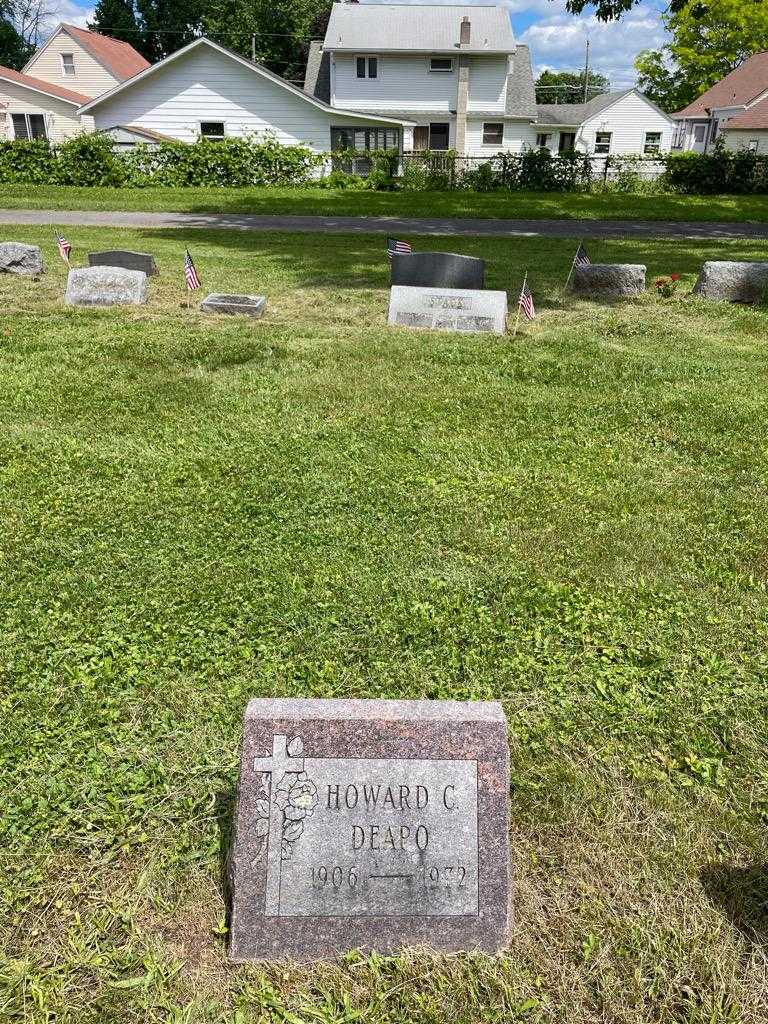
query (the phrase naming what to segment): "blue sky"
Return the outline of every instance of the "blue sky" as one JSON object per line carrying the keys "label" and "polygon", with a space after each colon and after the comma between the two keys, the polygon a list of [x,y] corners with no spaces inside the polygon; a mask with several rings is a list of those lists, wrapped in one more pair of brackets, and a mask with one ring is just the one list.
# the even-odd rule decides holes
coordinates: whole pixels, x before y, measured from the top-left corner
{"label": "blue sky", "polygon": [[[665,35],[659,13],[663,5],[657,0],[644,0],[617,23],[602,24],[589,12],[576,17],[566,12],[564,0],[504,0],[501,4],[509,10],[516,39],[530,46],[536,71],[546,68],[571,70],[583,66],[586,38],[590,39],[591,65],[609,75],[613,88],[622,88],[635,83],[633,60],[641,49],[656,48],[664,43]],[[56,21],[68,21],[84,26],[93,9],[93,4],[79,4],[74,0],[59,0]]]}

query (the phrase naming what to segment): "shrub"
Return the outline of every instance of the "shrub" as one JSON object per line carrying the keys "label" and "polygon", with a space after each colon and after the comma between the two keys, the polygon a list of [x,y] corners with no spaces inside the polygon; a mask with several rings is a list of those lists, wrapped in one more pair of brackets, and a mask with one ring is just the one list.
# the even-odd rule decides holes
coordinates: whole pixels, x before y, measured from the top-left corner
{"label": "shrub", "polygon": [[48,142],[44,140],[32,141],[0,141],[0,182],[11,184],[27,184],[32,185],[49,184],[55,181],[55,154]]}
{"label": "shrub", "polygon": [[54,147],[45,141],[0,143],[0,182],[27,184],[52,184],[94,186],[235,186],[300,184],[307,180],[314,169],[322,164],[324,157],[303,146],[285,146],[269,135],[263,139],[231,138],[216,142],[201,140],[191,145],[179,142],[163,143],[156,147],[140,143],[126,152],[117,151],[109,137],[102,134],[83,134]]}

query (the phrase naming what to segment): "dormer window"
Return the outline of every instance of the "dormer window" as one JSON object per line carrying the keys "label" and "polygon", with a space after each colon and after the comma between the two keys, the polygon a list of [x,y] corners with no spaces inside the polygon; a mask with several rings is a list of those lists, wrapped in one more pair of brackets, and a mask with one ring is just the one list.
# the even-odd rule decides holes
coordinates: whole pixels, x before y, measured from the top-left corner
{"label": "dormer window", "polygon": [[356,59],[356,75],[357,79],[376,79],[378,76],[378,58],[374,56],[358,56]]}
{"label": "dormer window", "polygon": [[453,59],[449,57],[431,57],[429,67],[430,72],[445,73],[451,73],[453,70]]}
{"label": "dormer window", "polygon": [[64,76],[70,77],[75,75],[75,62],[73,53],[61,53],[61,60],[62,72]]}

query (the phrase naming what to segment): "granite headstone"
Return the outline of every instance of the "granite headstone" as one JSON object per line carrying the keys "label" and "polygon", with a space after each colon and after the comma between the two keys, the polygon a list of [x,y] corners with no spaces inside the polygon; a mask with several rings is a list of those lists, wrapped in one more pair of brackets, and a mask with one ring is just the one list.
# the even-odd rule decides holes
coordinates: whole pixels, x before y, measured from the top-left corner
{"label": "granite headstone", "polygon": [[463,332],[481,332],[504,333],[506,328],[507,295],[504,291],[416,287],[396,285],[390,289],[388,320],[389,325]]}
{"label": "granite headstone", "polygon": [[43,273],[43,262],[40,247],[18,242],[1,242],[0,247],[0,273],[7,273],[25,276],[37,276]]}
{"label": "granite headstone", "polygon": [[76,268],[69,270],[65,298],[65,303],[69,305],[88,306],[103,306],[144,304],[147,300],[147,275],[141,271],[104,266]]}
{"label": "granite headstone", "polygon": [[638,297],[645,289],[646,267],[642,265],[628,264],[591,264],[583,266],[574,266],[571,278],[570,290],[581,299],[615,300]]}
{"label": "granite headstone", "polygon": [[108,251],[88,253],[89,266],[108,266],[142,271],[150,277],[159,273],[153,254],[127,250],[113,250]]}
{"label": "granite headstone", "polygon": [[750,261],[706,261],[703,265],[692,293],[708,299],[758,305],[765,304],[768,300],[768,262]]}
{"label": "granite headstone", "polygon": [[394,254],[391,260],[391,285],[402,285],[416,287],[426,287],[480,289],[484,288],[485,274],[485,260],[459,254],[440,252],[415,252],[406,254]]}
{"label": "granite headstone", "polygon": [[266,305],[266,296],[248,295],[213,293],[205,297],[199,308],[205,312],[235,315],[239,314],[259,318],[263,315]]}
{"label": "granite headstone", "polygon": [[495,702],[262,699],[250,701],[246,711],[230,877],[233,899],[229,958],[237,962],[258,959],[311,959],[335,955],[353,948],[393,951],[407,945],[426,944],[441,950],[497,950],[507,945],[510,920],[509,808],[509,763],[507,725],[501,705]]}

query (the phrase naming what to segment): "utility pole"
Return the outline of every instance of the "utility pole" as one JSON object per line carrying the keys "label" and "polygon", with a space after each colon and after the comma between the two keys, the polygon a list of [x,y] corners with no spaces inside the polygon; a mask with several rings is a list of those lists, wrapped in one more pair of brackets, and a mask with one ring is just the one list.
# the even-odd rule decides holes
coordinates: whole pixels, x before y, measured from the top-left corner
{"label": "utility pole", "polygon": [[583,101],[585,104],[588,100],[589,63],[589,50],[590,46],[589,37],[586,40],[586,50],[584,76],[584,90]]}

